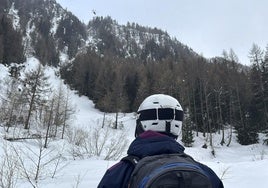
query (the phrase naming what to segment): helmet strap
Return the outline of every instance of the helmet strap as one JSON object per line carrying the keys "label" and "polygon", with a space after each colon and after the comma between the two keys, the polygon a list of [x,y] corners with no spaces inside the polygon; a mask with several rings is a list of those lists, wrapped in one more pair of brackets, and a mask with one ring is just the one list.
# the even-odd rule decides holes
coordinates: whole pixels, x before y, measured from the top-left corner
{"label": "helmet strap", "polygon": [[138,119],[136,121],[135,137],[136,137],[140,136],[138,135],[144,132],[143,128],[142,127],[141,121]]}
{"label": "helmet strap", "polygon": [[170,133],[171,126],[171,122],[170,121],[166,121],[166,125],[165,130],[166,133]]}

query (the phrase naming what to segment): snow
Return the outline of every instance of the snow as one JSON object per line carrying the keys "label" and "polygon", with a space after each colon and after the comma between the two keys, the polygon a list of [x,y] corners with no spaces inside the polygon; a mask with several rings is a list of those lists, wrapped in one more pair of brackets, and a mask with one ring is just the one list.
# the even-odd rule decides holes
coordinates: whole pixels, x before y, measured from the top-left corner
{"label": "snow", "polygon": [[[219,145],[221,136],[217,133],[213,134],[214,148],[216,153],[215,157],[211,155],[210,149],[201,148],[205,141],[201,134],[195,138],[195,142],[191,148],[186,148],[185,152],[193,157],[198,161],[207,165],[213,169],[223,181],[225,188],[234,188],[241,187],[246,188],[259,187],[267,187],[268,183],[268,146],[261,143],[247,146],[241,146],[236,142],[234,137],[229,147]],[[38,183],[38,188],[71,188],[75,187],[84,188],[92,188],[97,187],[98,183],[107,169],[119,161],[111,161],[103,160],[104,155],[99,157],[93,156],[74,160],[67,151],[71,147],[65,139],[63,140],[54,140],[50,142],[47,151],[56,152],[63,150],[64,160],[61,167],[57,172],[54,178],[45,176],[40,179]],[[104,113],[96,109],[94,103],[85,96],[79,96],[76,92],[71,90],[65,85],[63,86],[69,90],[71,101],[75,108],[75,114],[73,118],[71,127],[82,128],[85,130],[101,125]],[[126,138],[130,141],[134,140],[135,116],[133,112],[128,114],[120,114],[119,119],[124,125],[124,129],[118,131],[123,131],[127,134]],[[21,150],[27,152],[31,147],[31,151],[38,150],[36,146],[36,141],[32,141],[8,142],[2,138],[5,134],[0,126],[0,155],[4,155],[4,150],[2,149],[5,144],[13,144],[20,147]],[[46,67],[46,74],[50,76],[51,85],[56,89],[58,85],[63,82],[56,76],[58,70],[55,68]],[[0,92],[2,92],[1,88],[3,84],[2,80],[8,76],[8,70],[4,65],[0,64]],[[39,62],[34,58],[28,58],[25,64],[27,70],[32,70]],[[18,179],[15,187],[24,188],[32,187],[26,179]],[[106,118],[114,122],[115,114],[106,114]],[[124,150],[124,155],[127,153]]]}
{"label": "snow", "polygon": [[18,15],[18,10],[15,9],[14,4],[15,3],[13,3],[8,13],[11,17],[12,15],[13,23],[13,28],[16,30],[20,28],[20,24],[19,23],[20,19]]}
{"label": "snow", "polygon": [[6,67],[2,64],[0,64],[0,83],[3,79],[4,81],[5,76],[6,78],[8,74],[8,68]]}
{"label": "snow", "polygon": [[0,64],[0,99],[4,97],[1,95],[4,91],[5,89],[6,88],[4,83],[6,78],[8,78],[9,73],[8,72],[8,68],[6,67],[2,64]]}

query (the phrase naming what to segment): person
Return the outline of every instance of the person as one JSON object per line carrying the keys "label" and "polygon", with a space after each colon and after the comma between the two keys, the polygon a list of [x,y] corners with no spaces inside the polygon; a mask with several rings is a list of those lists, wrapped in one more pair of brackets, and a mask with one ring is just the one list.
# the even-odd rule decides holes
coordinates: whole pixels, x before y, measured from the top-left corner
{"label": "person", "polygon": [[[135,133],[135,140],[131,143],[127,152],[128,155],[136,156],[141,159],[147,156],[151,156],[163,154],[180,154],[184,153],[184,147],[176,141],[183,121],[183,110],[179,102],[174,98],[168,95],[160,94],[155,94],[146,98],[141,104],[137,112],[136,128]],[[122,160],[107,170],[100,182],[97,188],[127,188],[129,185],[130,178],[135,166],[129,162],[124,160]],[[223,188],[223,184],[214,171],[204,164],[198,163],[200,167],[209,175],[209,178],[212,183],[212,188]]]}

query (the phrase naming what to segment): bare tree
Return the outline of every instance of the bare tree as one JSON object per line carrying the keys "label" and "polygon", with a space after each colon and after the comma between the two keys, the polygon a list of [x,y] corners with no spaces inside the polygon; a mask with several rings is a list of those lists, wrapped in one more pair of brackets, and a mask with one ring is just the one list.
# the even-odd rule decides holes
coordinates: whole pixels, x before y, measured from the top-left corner
{"label": "bare tree", "polygon": [[216,91],[218,104],[217,110],[218,108],[219,118],[218,116],[219,120],[218,119],[220,126],[220,127],[222,131],[222,138],[220,143],[222,146],[225,142],[225,137],[224,132],[225,132],[223,123],[222,112],[221,101],[222,87],[221,87],[217,89],[214,89],[215,93]]}
{"label": "bare tree", "polygon": [[44,146],[43,139],[37,139],[36,146],[38,147],[32,147],[25,145],[25,146],[23,150],[13,146],[12,148],[16,155],[18,160],[18,167],[22,177],[26,179],[31,185],[34,188],[38,187],[38,185],[40,178],[54,177],[57,170],[58,170],[59,164],[59,163],[63,161],[62,158],[61,150],[56,151],[54,150],[47,150]]}
{"label": "bare tree", "polygon": [[50,91],[50,85],[48,82],[48,78],[49,77],[45,76],[44,70],[41,64],[39,64],[36,70],[31,71],[26,73],[26,77],[24,81],[24,86],[23,93],[25,97],[25,100],[28,104],[28,111],[25,122],[24,127],[24,129],[29,129],[30,127],[30,119],[33,113],[33,110],[39,106],[42,102],[43,104],[45,99],[44,96]]}
{"label": "bare tree", "polygon": [[18,116],[18,112],[22,103],[21,104],[21,99],[22,95],[20,91],[19,90],[19,82],[14,78],[6,78],[4,81],[6,86],[6,90],[3,97],[2,95],[1,98],[1,103],[2,101],[1,109],[0,118],[4,124],[5,128],[6,126],[6,132],[9,132],[10,127],[15,126],[13,125],[17,122]]}
{"label": "bare tree", "polygon": [[16,186],[17,181],[18,177],[18,161],[17,156],[8,149],[9,147],[6,142],[6,144],[3,145],[3,154],[1,155],[0,166],[0,187],[3,188],[15,188]]}
{"label": "bare tree", "polygon": [[64,96],[63,101],[63,106],[62,113],[63,117],[62,120],[62,124],[63,128],[62,129],[62,133],[61,138],[63,139],[65,132],[66,126],[68,125],[68,121],[71,120],[71,116],[73,115],[75,111],[74,107],[71,103],[70,94],[68,89],[66,92],[65,98]]}
{"label": "bare tree", "polygon": [[[81,158],[93,156],[104,156],[105,161],[110,159],[117,160],[121,157],[129,141],[125,138],[125,134],[124,130],[120,130],[111,128],[111,125],[108,125],[103,128],[100,126],[92,127],[88,130],[80,129],[68,129],[68,135],[67,139],[73,146],[70,151],[71,155],[75,158]],[[111,121],[107,123],[113,123]]]}
{"label": "bare tree", "polygon": [[48,118],[45,125],[47,126],[47,128],[45,138],[44,148],[47,148],[48,146],[48,141],[50,128],[52,125],[53,107],[54,109],[54,99],[51,100],[50,109],[48,111]]}

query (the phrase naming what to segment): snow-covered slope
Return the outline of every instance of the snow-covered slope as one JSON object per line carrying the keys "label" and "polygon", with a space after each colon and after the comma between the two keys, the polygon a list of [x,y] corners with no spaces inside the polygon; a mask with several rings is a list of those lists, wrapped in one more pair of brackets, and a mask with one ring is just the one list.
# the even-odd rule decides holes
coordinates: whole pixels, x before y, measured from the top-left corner
{"label": "snow-covered slope", "polygon": [[[258,144],[247,146],[240,146],[235,140],[235,136],[229,147],[220,145],[220,134],[213,135],[216,153],[216,157],[212,156],[209,148],[205,149],[201,147],[205,141],[203,136],[195,137],[195,142],[193,148],[186,148],[186,153],[190,154],[197,160],[208,165],[221,177],[226,188],[236,188],[241,187],[245,188],[258,187],[258,188],[267,187],[268,181],[267,177],[268,173],[268,148],[266,145]],[[54,177],[44,175],[47,173],[54,170],[52,167],[47,169],[45,167],[42,172],[42,177],[38,182],[38,187],[43,188],[71,188],[75,187],[84,188],[92,188],[97,187],[98,183],[107,169],[119,160],[104,160],[104,155],[98,156],[88,156],[78,158],[74,158],[69,153],[73,146],[65,139],[55,139],[50,141],[49,146],[45,151],[50,155],[56,152],[63,151],[61,154],[64,159],[61,163],[60,167]],[[77,95],[75,91],[70,91],[70,98],[75,107],[75,111],[70,128],[79,128],[85,130],[91,130],[95,127],[101,126],[103,121],[104,113],[94,108],[94,103],[86,97]],[[134,140],[135,117],[133,112],[129,114],[119,114],[119,120],[124,126],[124,128],[116,131],[111,129],[112,135],[106,139],[111,140],[113,135],[117,134],[117,132],[123,132],[127,135],[124,137],[130,141]],[[9,146],[13,145],[19,147],[21,152],[38,151],[38,145],[35,140],[30,140],[15,142],[9,142],[3,139],[5,133],[2,126],[0,128],[1,137],[0,148],[0,155],[4,157],[4,149],[6,144]],[[50,76],[49,82],[55,87],[62,81],[56,76],[57,69],[46,67],[46,74]],[[5,86],[3,80],[8,77],[8,69],[0,63],[0,93]],[[32,185],[25,179],[17,179],[15,187],[24,188],[28,188]],[[26,67],[30,68],[37,64],[36,59],[30,58],[25,64]],[[115,121],[115,114],[106,114],[105,118],[111,121]],[[123,152],[124,156],[126,153],[126,148]],[[30,162],[26,163],[30,165]]]}

